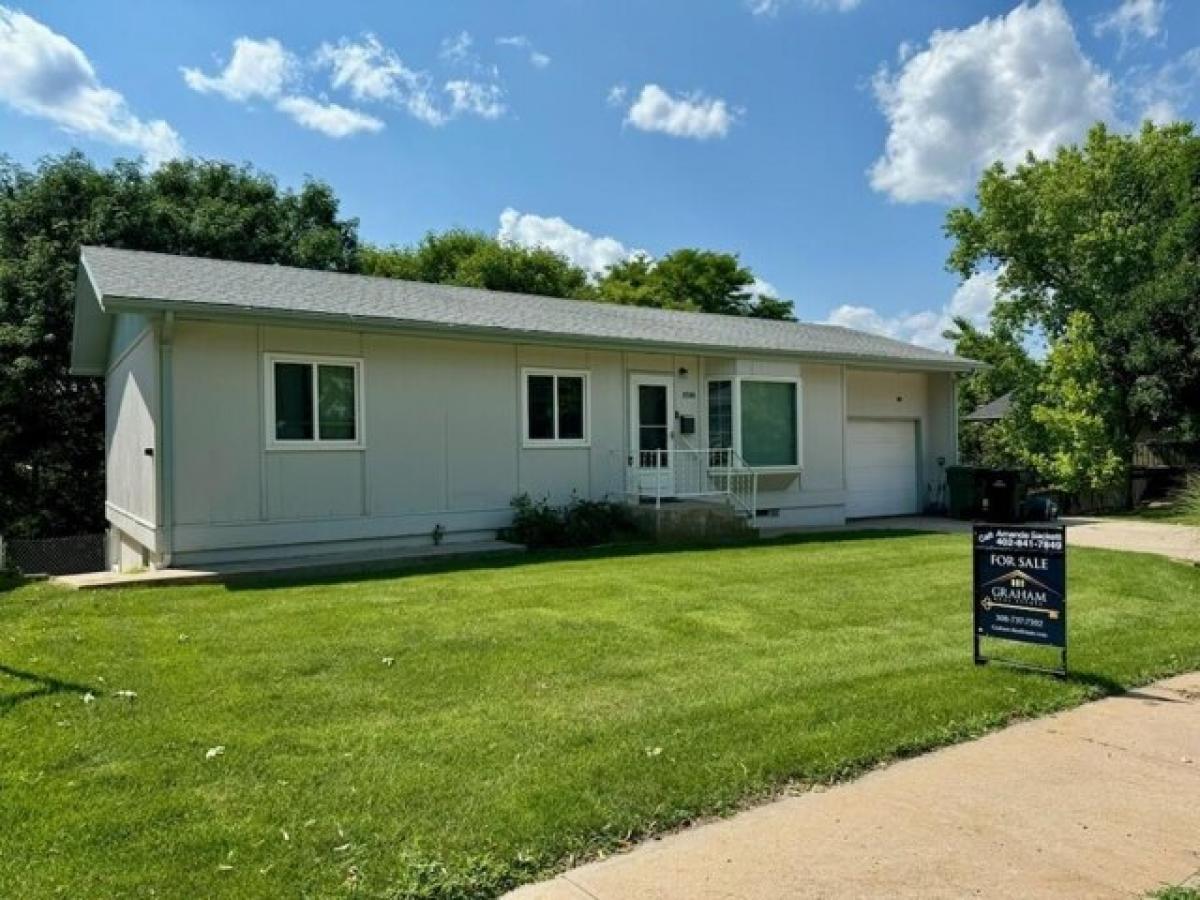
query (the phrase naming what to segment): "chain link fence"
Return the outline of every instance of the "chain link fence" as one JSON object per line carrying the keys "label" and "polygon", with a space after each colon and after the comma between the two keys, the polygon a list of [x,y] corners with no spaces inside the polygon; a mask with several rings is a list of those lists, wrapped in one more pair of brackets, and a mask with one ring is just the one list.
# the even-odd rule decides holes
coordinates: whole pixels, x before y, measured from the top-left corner
{"label": "chain link fence", "polygon": [[26,575],[63,575],[99,571],[105,569],[105,534],[97,534],[39,539],[5,539],[0,536],[0,570],[14,569]]}

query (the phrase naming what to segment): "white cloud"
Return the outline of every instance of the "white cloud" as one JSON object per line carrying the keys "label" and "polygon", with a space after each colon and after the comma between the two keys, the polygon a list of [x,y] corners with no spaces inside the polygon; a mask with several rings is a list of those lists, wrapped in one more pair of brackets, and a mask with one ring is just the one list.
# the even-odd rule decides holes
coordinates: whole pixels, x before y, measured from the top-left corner
{"label": "white cloud", "polygon": [[614,238],[606,236],[599,237],[572,225],[560,217],[544,217],[507,208],[501,214],[497,237],[500,241],[526,247],[544,247],[561,254],[574,263],[594,275],[602,274],[607,267],[636,255],[641,255],[645,251],[631,250]]}
{"label": "white cloud", "polygon": [[446,38],[442,41],[439,57],[450,64],[464,64],[474,62],[475,58],[473,50],[473,39],[469,32],[464,30],[457,35]]}
{"label": "white cloud", "polygon": [[611,86],[606,96],[606,103],[611,106],[623,106],[628,95],[628,89],[626,85],[622,84]]}
{"label": "white cloud", "polygon": [[[804,6],[820,11],[826,11],[849,12],[855,9],[861,4],[861,0],[800,0]],[[759,16],[775,16],[784,8],[792,4],[793,0],[746,0],[746,5],[753,14]]]}
{"label": "white cloud", "polygon": [[745,293],[755,297],[779,297],[778,289],[773,284],[766,280],[759,277],[755,276],[754,281]]}
{"label": "white cloud", "polygon": [[222,71],[215,75],[207,75],[196,68],[185,67],[181,69],[185,81],[190,88],[201,93],[216,93],[232,101],[244,102],[257,98],[274,99],[280,96],[288,85],[295,80],[299,67],[298,60],[275,38],[258,40],[243,36],[235,39],[231,58]]}
{"label": "white cloud", "polygon": [[1109,14],[1097,20],[1094,27],[1095,34],[1100,36],[1113,31],[1119,35],[1122,51],[1137,40],[1150,40],[1162,34],[1166,4],[1165,0],[1121,0],[1120,4]]}
{"label": "white cloud", "polygon": [[535,48],[530,39],[525,35],[515,35],[511,36],[501,36],[496,39],[497,45],[519,49],[527,52],[530,64],[537,68],[544,68],[551,63],[551,57]]}
{"label": "white cloud", "polygon": [[1195,47],[1176,59],[1156,68],[1143,67],[1133,70],[1127,77],[1125,87],[1129,101],[1135,111],[1139,122],[1146,119],[1160,125],[1187,119],[1200,92],[1200,47]]}
{"label": "white cloud", "polygon": [[503,91],[497,84],[476,82],[468,80],[453,80],[446,83],[444,88],[451,98],[451,109],[453,114],[472,114],[485,119],[497,119],[507,110],[503,100]]}
{"label": "white cloud", "polygon": [[981,272],[964,281],[957,289],[948,303],[939,310],[925,310],[888,316],[869,306],[842,305],[831,312],[825,323],[874,333],[939,350],[949,350],[950,344],[943,336],[943,332],[952,327],[954,318],[961,317],[980,327],[986,326],[997,295],[997,274],[993,272]]}
{"label": "white cloud", "polygon": [[82,50],[68,39],[23,13],[0,5],[0,100],[22,113],[51,121],[66,131],[113,144],[137,149],[152,166],[183,154],[183,142],[175,130],[164,120],[145,121],[133,114],[122,94],[102,85],[93,66]]}
{"label": "white cloud", "polygon": [[275,106],[302,126],[334,138],[342,138],[362,132],[375,133],[384,129],[384,121],[367,114],[332,103],[318,101],[308,97],[296,95],[281,98]]}
{"label": "white cloud", "polygon": [[434,100],[429,76],[406,66],[395,51],[383,46],[373,34],[365,34],[361,40],[354,41],[344,38],[336,44],[323,43],[314,57],[315,66],[330,68],[330,85],[336,90],[347,90],[357,101],[388,102],[397,105],[422,122],[436,126],[444,123],[447,117]]}
{"label": "white cloud", "polygon": [[1013,165],[1029,152],[1046,156],[1062,144],[1078,140],[1096,120],[1114,120],[1115,87],[1111,78],[1083,54],[1070,20],[1059,0],[1019,5],[1006,16],[985,19],[967,29],[935,31],[926,46],[903,61],[897,71],[882,68],[873,81],[878,102],[890,125],[885,151],[870,169],[872,187],[902,202],[961,200],[973,186],[982,170],[997,160]]}
{"label": "white cloud", "polygon": [[[710,98],[697,94],[673,96],[656,84],[646,84],[629,109],[625,121],[641,130],[701,140],[726,136],[736,117],[723,99]],[[610,102],[617,96],[610,92]]]}

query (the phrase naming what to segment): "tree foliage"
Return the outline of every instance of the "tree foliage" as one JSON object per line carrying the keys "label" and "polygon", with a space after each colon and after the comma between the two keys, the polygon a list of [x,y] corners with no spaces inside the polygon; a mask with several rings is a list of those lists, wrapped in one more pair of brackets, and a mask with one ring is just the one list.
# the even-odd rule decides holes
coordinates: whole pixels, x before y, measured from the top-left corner
{"label": "tree foliage", "polygon": [[338,218],[338,203],[328,185],[310,181],[298,192],[281,190],[272,178],[251,168],[213,162],[174,161],[149,174],[135,162],[120,162],[102,170],[76,152],[45,160],[30,169],[0,158],[0,534],[63,534],[98,530],[103,525],[103,391],[100,379],[82,379],[68,375],[73,308],[73,288],[81,243],[346,271],[355,265],[357,222]]}
{"label": "tree foliage", "polygon": [[677,251],[658,261],[632,260],[596,280],[554,251],[517,246],[480,232],[457,230],[429,234],[412,248],[359,245],[357,220],[340,218],[338,201],[329,185],[310,180],[298,191],[281,189],[272,177],[249,166],[194,160],[173,161],[150,173],[140,163],[121,161],[103,169],[76,152],[25,167],[0,157],[0,535],[94,532],[103,526],[103,389],[100,379],[81,379],[68,374],[75,279],[81,243],[348,272],[516,292],[778,318],[790,317],[790,302],[748,293],[755,277],[733,255],[695,250]]}
{"label": "tree foliage", "polygon": [[586,298],[592,295],[586,272],[559,254],[544,248],[530,248],[503,242],[482,232],[454,229],[439,233],[430,232],[414,246],[382,248],[364,245],[359,254],[360,271],[364,274],[418,281],[569,298]]}
{"label": "tree foliage", "polygon": [[[956,355],[986,363],[986,367],[975,371],[960,379],[958,393],[958,409],[960,421],[960,452],[964,461],[971,464],[1005,468],[1021,465],[1026,461],[1021,451],[1020,437],[1026,433],[1022,426],[1024,412],[1034,400],[1041,369],[1011,329],[1000,326],[984,332],[963,317],[956,317],[952,328],[945,332],[944,337],[952,342]],[[1006,395],[1013,397],[1013,410],[1008,419],[993,423],[961,421],[977,408]]]}
{"label": "tree foliage", "polygon": [[755,276],[734,254],[686,248],[672,251],[659,260],[637,257],[611,266],[596,285],[597,299],[623,304],[775,319],[793,319],[792,303],[769,295],[761,296],[754,293]]}
{"label": "tree foliage", "polygon": [[[1011,172],[998,165],[986,172],[979,185],[977,209],[959,208],[948,213],[947,232],[955,242],[949,265],[965,278],[985,266],[999,268],[1002,295],[993,316],[996,326],[1019,334],[1034,326],[1041,328],[1052,346],[1079,325],[1075,312],[1088,316],[1088,341],[1094,346],[1098,381],[1112,394],[1102,413],[1118,452],[1127,454],[1134,440],[1145,428],[1192,437],[1200,433],[1200,140],[1189,123],[1158,128],[1148,123],[1138,135],[1117,135],[1098,124],[1081,147],[1064,147],[1051,159],[1031,159]],[[1096,460],[1099,471],[1106,471],[1105,459]]]}
{"label": "tree foliage", "polygon": [[1126,446],[1124,437],[1112,426],[1120,418],[1113,412],[1118,400],[1114,388],[1107,378],[1106,368],[1095,339],[1097,328],[1088,313],[1075,311],[1068,316],[1064,331],[1049,352],[1043,377],[1037,384],[1036,398],[1029,408],[1033,439],[1023,444],[1027,461],[1053,483],[1070,492],[1105,489],[1118,484],[1125,473]]}
{"label": "tree foliage", "polygon": [[755,275],[733,254],[687,248],[676,250],[657,260],[642,254],[612,264],[595,280],[565,257],[547,248],[532,248],[502,241],[482,232],[455,229],[430,233],[411,247],[362,247],[359,256],[362,273],[410,280],[659,308],[777,319],[792,319],[792,303],[776,297],[754,293]]}

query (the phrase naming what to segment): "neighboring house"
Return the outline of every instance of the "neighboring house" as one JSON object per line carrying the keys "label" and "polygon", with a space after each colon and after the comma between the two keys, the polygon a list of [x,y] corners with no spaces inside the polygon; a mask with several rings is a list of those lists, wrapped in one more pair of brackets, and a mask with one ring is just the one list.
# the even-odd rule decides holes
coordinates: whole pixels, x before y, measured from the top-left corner
{"label": "neighboring house", "polygon": [[1012,396],[1010,392],[978,407],[969,414],[963,417],[964,422],[994,423],[1002,420],[1008,416],[1012,409]]}
{"label": "neighboring house", "polygon": [[511,520],[510,499],[522,492],[553,499],[707,497],[779,526],[836,525],[850,517],[915,513],[956,455],[955,378],[975,365],[968,360],[844,328],[593,303],[289,268],[90,247],[83,249],[77,285],[73,364],[75,374],[106,377],[106,514],[113,533],[113,564],[122,568],[194,564],[428,544],[439,525],[448,541],[489,537]]}

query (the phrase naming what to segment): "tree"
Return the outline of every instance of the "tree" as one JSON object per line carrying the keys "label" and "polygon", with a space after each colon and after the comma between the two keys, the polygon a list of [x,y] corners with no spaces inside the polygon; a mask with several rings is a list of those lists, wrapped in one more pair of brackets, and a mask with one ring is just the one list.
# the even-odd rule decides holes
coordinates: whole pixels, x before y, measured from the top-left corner
{"label": "tree", "polygon": [[1118,401],[1116,389],[1107,380],[1106,368],[1095,340],[1096,325],[1088,314],[1077,311],[1069,315],[1063,333],[1049,352],[1044,375],[1037,388],[1038,396],[1029,410],[1036,437],[1026,444],[1027,461],[1052,483],[1070,492],[1107,489],[1119,483],[1125,474],[1127,454],[1124,437],[1112,425],[1121,418],[1113,410]]}
{"label": "tree", "polygon": [[545,248],[529,248],[501,241],[481,232],[455,229],[440,233],[429,232],[416,246],[384,248],[365,246],[359,252],[360,271],[364,274],[427,282],[560,297],[586,298],[592,295],[587,273],[561,255]]}
{"label": "tree", "polygon": [[62,534],[99,530],[103,525],[103,394],[100,380],[75,378],[68,373],[73,311],[73,288],[81,243],[348,271],[355,267],[357,222],[338,218],[338,202],[329,186],[310,181],[298,192],[280,190],[272,178],[253,169],[214,162],[174,161],[148,174],[140,164],[121,160],[108,169],[97,168],[78,152],[44,160],[31,170],[0,157],[0,534]]}
{"label": "tree", "polygon": [[[985,173],[978,188],[977,209],[959,208],[948,213],[946,232],[955,242],[948,264],[965,278],[984,267],[998,267],[1002,299],[997,303],[993,322],[1017,334],[1040,326],[1052,346],[1069,331],[1075,312],[1087,315],[1088,340],[1095,346],[1098,383],[1112,393],[1102,411],[1113,449],[1128,459],[1134,439],[1144,428],[1188,437],[1200,434],[1200,190],[1200,140],[1189,123],[1159,128],[1148,124],[1136,135],[1118,135],[1096,125],[1083,146],[1062,148],[1052,159],[1030,159],[1011,172],[998,164]],[[1096,460],[1100,470],[1107,471],[1106,460]]]}
{"label": "tree", "polygon": [[[973,464],[1005,468],[1022,464],[1023,458],[1018,438],[1025,433],[1022,424],[1039,380],[1041,368],[1010,329],[995,326],[991,331],[982,331],[965,318],[955,317],[952,327],[944,332],[944,337],[952,342],[956,355],[986,363],[986,367],[966,375],[959,381],[958,398],[960,451],[964,460]],[[976,408],[1006,395],[1013,395],[1013,405],[1009,420],[995,423],[967,422],[962,420]]]}
{"label": "tree", "polygon": [[793,319],[791,302],[770,296],[758,296],[753,290],[755,278],[752,272],[741,264],[735,254],[686,248],[676,250],[657,260],[639,257],[612,265],[597,284],[598,298],[612,302],[672,309],[776,319]]}

